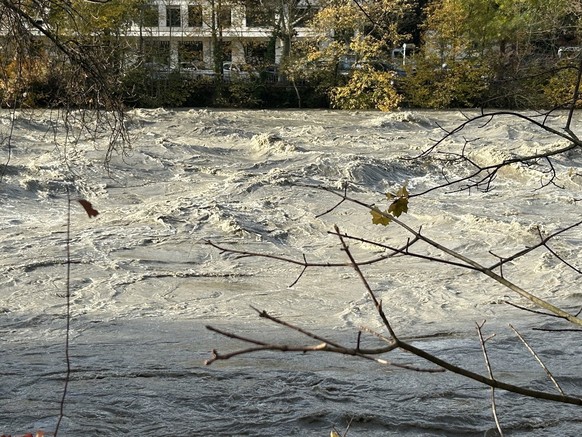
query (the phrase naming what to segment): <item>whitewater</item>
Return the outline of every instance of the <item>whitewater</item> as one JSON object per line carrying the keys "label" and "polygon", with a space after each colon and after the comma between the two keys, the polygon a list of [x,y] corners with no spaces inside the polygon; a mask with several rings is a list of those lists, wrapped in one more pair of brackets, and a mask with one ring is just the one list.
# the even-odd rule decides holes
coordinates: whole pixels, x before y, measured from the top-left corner
{"label": "whitewater", "polygon": [[[60,436],[329,436],[333,427],[349,436],[495,436],[489,388],[449,373],[421,373],[340,355],[262,352],[204,365],[214,349],[224,354],[248,346],[207,330],[207,325],[268,342],[311,345],[317,342],[259,317],[253,307],[353,348],[360,328],[385,332],[363,283],[352,268],[307,268],[264,257],[242,257],[220,251],[208,244],[318,263],[348,263],[334,230],[395,246],[402,246],[412,236],[396,225],[375,226],[368,210],[342,199],[320,187],[332,189],[383,209],[389,207],[385,194],[405,185],[412,196],[469,172],[466,162],[443,162],[443,151],[458,153],[464,149],[474,161],[484,166],[557,147],[564,141],[517,118],[499,117],[487,123],[475,123],[443,142],[438,150],[422,159],[415,159],[469,115],[458,111],[346,112],[323,110],[172,110],[159,108],[130,110],[126,123],[132,147],[104,164],[108,134],[91,138],[77,125],[65,132],[55,111],[0,112],[3,137],[0,197],[0,433],[16,435],[55,428],[65,376],[67,218],[70,204],[71,375]],[[582,396],[582,346],[578,332],[546,332],[535,329],[572,327],[551,318],[526,312],[505,302],[530,307],[527,301],[478,272],[401,255],[362,269],[398,335],[443,359],[487,375],[475,323],[482,323],[492,364],[494,376],[507,382],[549,392],[556,391],[546,374],[509,327],[510,322],[534,348],[567,394]],[[410,199],[408,212],[400,218],[432,239],[487,266],[539,242],[541,237],[580,221],[582,155],[572,152],[552,159],[553,183],[535,166],[516,164],[500,170],[489,191],[440,189]],[[503,275],[523,288],[574,314],[582,306],[581,275],[540,247],[503,267]],[[501,427],[510,436],[582,436],[582,410],[578,407],[525,398],[498,390],[495,394]],[[581,229],[573,228],[547,244],[573,267],[582,268]],[[378,246],[350,240],[350,250],[362,261],[385,254]],[[428,369],[434,366],[399,351],[383,358]],[[547,121],[559,130],[565,125],[567,113],[557,113]],[[78,201],[87,199],[100,214],[90,218]],[[382,340],[364,333],[363,343],[370,346],[382,346]],[[574,132],[582,126],[582,113],[574,114]],[[423,254],[441,256],[436,249],[422,246]]]}

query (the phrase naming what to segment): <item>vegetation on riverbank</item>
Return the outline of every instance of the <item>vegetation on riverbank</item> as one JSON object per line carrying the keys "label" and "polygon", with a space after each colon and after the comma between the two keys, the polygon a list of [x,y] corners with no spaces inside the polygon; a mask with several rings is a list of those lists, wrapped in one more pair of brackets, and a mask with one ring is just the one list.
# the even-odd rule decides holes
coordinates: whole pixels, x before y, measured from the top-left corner
{"label": "vegetation on riverbank", "polygon": [[[285,52],[278,65],[266,64],[272,57],[247,66],[251,72],[226,78],[219,62],[208,74],[195,75],[169,65],[166,71],[152,71],[151,53],[143,52],[143,42],[130,38],[128,29],[144,20],[145,0],[72,1],[52,1],[44,10],[42,0],[23,5],[7,0],[0,3],[3,41],[0,65],[0,105],[6,107],[30,107],[97,106],[106,110],[120,102],[127,106],[283,108],[331,107],[341,109],[368,109],[391,110],[400,107],[435,108],[468,107],[549,108],[564,106],[571,97],[580,68],[580,31],[582,12],[579,2],[564,0],[520,0],[384,0],[372,2],[353,0],[320,0],[308,22],[314,36],[303,40],[288,38]],[[296,2],[263,0],[265,10],[276,11],[277,6],[291,8]]]}

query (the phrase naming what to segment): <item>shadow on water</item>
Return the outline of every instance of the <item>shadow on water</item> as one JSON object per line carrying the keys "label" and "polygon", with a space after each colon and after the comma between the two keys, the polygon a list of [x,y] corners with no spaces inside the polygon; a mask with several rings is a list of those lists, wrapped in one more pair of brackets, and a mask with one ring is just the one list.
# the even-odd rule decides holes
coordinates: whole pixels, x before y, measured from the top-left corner
{"label": "shadow on water", "polygon": [[[237,343],[214,337],[198,323],[178,322],[152,318],[138,320],[78,321],[72,346],[73,370],[65,412],[64,435],[100,436],[104,435],[183,436],[234,435],[270,436],[275,435],[327,436],[334,425],[339,431],[351,423],[349,436],[426,436],[435,435],[468,436],[482,435],[493,426],[488,389],[448,373],[435,374],[412,372],[327,354],[259,354],[203,366],[210,349],[235,350]],[[26,340],[39,325],[31,325],[27,329],[3,317],[1,328],[4,337],[12,340],[3,343],[6,358],[0,366],[0,392],[5,401],[0,411],[1,431],[15,433],[54,427],[64,372],[62,344],[54,339],[36,345]],[[511,435],[580,435],[582,422],[576,408],[527,399],[499,391],[496,398],[503,429]],[[442,358],[462,360],[470,368],[483,371],[479,346],[473,339],[435,337],[418,341],[424,348],[442,351]],[[500,349],[510,367],[503,376],[519,379],[522,368],[517,356],[507,355],[506,345],[501,342]],[[414,361],[409,355],[397,354],[391,357],[400,362]],[[572,389],[581,385],[580,374],[566,384]],[[576,375],[575,369],[561,368],[562,373]],[[246,326],[241,329],[257,333],[258,328]]]}

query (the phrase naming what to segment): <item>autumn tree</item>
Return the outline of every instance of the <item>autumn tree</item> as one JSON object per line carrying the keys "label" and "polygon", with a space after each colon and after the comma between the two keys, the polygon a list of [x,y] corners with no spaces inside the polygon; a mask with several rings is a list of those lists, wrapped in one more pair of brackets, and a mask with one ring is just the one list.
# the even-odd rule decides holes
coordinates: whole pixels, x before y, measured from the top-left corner
{"label": "autumn tree", "polygon": [[544,104],[541,91],[551,76],[559,45],[563,44],[566,34],[575,39],[578,18],[571,2],[564,0],[552,0],[548,1],[530,0],[513,1],[505,0],[433,0],[426,8],[426,20],[424,27],[422,56],[417,67],[418,75],[411,78],[407,92],[414,105],[433,107],[466,106],[489,104],[500,106],[539,106]]}
{"label": "autumn tree", "polygon": [[[128,137],[124,122],[125,117],[124,92],[121,67],[123,48],[121,34],[130,25],[132,12],[138,1],[104,0],[96,2],[53,0],[0,0],[1,59],[0,64],[0,105],[12,108],[34,107],[39,105],[59,108],[63,128],[68,129],[72,127],[72,109],[88,110],[86,122],[95,127],[81,131],[95,135],[105,135],[109,140],[109,147],[106,153],[106,161],[115,150],[123,149],[128,143]],[[11,134],[2,132],[2,144],[6,146],[8,162],[11,154]]]}
{"label": "autumn tree", "polygon": [[411,39],[410,24],[416,13],[417,2],[413,0],[384,0],[373,2],[338,0],[321,1],[321,7],[312,21],[312,27],[317,30],[316,35],[295,52],[294,61],[288,67],[291,76],[313,80],[313,72],[321,77],[317,80],[327,88],[333,106],[346,109],[363,109],[374,108],[386,110],[392,109],[398,105],[399,99],[394,87],[394,73],[389,65],[392,48]]}
{"label": "autumn tree", "polygon": [[39,99],[41,103],[53,105],[73,104],[83,106],[105,107],[113,103],[113,99],[107,104],[107,95],[119,92],[119,74],[130,50],[126,34],[138,12],[138,4],[143,0],[90,2],[78,0],[72,1],[37,0],[25,2],[3,0],[0,4],[0,14],[4,24],[3,35],[8,44],[3,45],[3,104],[7,105],[11,101],[17,104],[36,104],[35,99]]}
{"label": "autumn tree", "polygon": [[312,0],[238,0],[245,9],[246,19],[247,26],[263,28],[269,31],[271,35],[268,48],[270,59],[275,63],[275,51],[278,50],[278,62],[285,63],[291,53],[293,45],[297,39],[297,29],[306,26],[317,10],[319,6],[319,2]]}

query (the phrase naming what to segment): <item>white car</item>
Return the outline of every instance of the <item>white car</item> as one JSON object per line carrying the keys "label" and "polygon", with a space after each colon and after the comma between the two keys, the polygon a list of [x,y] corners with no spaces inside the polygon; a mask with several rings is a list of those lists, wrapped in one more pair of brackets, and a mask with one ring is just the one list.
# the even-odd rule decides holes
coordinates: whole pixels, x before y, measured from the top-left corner
{"label": "white car", "polygon": [[211,70],[198,68],[194,63],[188,62],[181,62],[179,65],[179,73],[183,76],[190,78],[213,77],[215,73]]}
{"label": "white car", "polygon": [[224,80],[228,81],[232,79],[242,79],[247,80],[254,76],[258,76],[257,73],[250,69],[246,64],[244,65],[237,64],[230,61],[223,62],[223,76]]}

